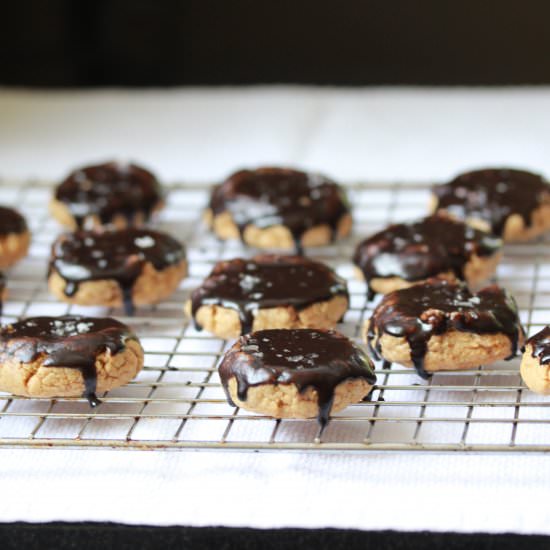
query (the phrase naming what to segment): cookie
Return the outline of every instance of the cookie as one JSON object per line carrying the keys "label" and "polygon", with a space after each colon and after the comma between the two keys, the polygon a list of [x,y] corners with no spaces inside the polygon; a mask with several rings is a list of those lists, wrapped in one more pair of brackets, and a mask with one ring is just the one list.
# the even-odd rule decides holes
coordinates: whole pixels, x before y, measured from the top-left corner
{"label": "cookie", "polygon": [[517,306],[512,296],[496,285],[489,286],[474,294],[469,291],[465,283],[431,279],[423,283],[385,295],[365,326],[364,337],[374,358],[409,366],[414,366],[421,377],[428,378],[430,372],[442,370],[455,370],[468,369],[503,359],[510,359],[516,355],[518,347],[523,344],[524,334],[519,320]]}
{"label": "cookie", "polygon": [[0,207],[0,269],[5,269],[11,266],[27,255],[31,238],[26,221],[20,213],[13,209],[6,207]]}
{"label": "cookie", "polygon": [[5,299],[7,295],[6,286],[6,280],[4,275],[1,271],[0,274],[0,316],[2,315],[3,309],[3,302]]}
{"label": "cookie", "polygon": [[434,203],[434,211],[444,211],[455,217],[501,237],[506,241],[522,241],[531,239],[550,229],[550,187],[548,182],[539,175],[520,170],[500,168],[478,170],[461,174],[449,183],[433,187]]}
{"label": "cookie", "polygon": [[57,317],[34,317],[3,327],[0,331],[0,390],[22,396],[43,398],[56,397],[86,397],[92,407],[100,403],[96,395],[127,383],[134,378],[143,366],[144,353],[138,339],[127,326],[111,318],[96,318],[76,316]]}
{"label": "cookie", "polygon": [[248,260],[240,259],[218,262],[199,288],[194,290],[185,308],[188,315],[192,317],[197,329],[203,328],[223,338],[234,338],[254,330],[281,328],[332,328],[342,318],[348,307],[349,299],[346,282],[326,265],[303,257],[293,256],[261,255]]}
{"label": "cookie", "polygon": [[520,368],[520,372],[523,380],[529,389],[537,393],[546,395],[550,394],[550,327],[546,326],[544,329],[528,339],[522,359]]}
{"label": "cookie", "polygon": [[491,277],[494,273],[500,258],[501,240],[466,224],[443,215],[428,217],[413,223],[404,223],[392,225],[361,242],[356,249],[353,260],[368,284],[369,299],[373,299],[375,292],[385,293],[408,287],[435,276],[452,280],[464,280],[471,286],[475,286]]}
{"label": "cookie", "polygon": [[277,418],[317,418],[321,426],[325,426],[331,414],[361,400],[369,394],[376,380],[371,363],[365,352],[343,335],[335,331],[307,329],[275,329],[259,331],[242,336],[224,356],[219,366],[219,374],[228,399],[231,405]]}
{"label": "cookie", "polygon": [[81,231],[62,235],[53,243],[49,268],[48,283],[51,292],[59,299],[73,304],[115,307],[123,305],[129,315],[133,314],[135,305],[142,305],[158,303],[174,292],[188,271],[184,246],[178,241],[166,234],[148,229],[128,228],[116,231]]}
{"label": "cookie", "polygon": [[56,188],[50,207],[53,216],[62,224],[72,229],[89,229],[101,226],[113,226],[120,229],[129,226],[138,226],[150,219],[151,215],[162,207],[163,199],[160,184],[152,173],[134,164],[108,162],[108,163],[81,168],[74,171]]}
{"label": "cookie", "polygon": [[338,184],[323,176],[285,168],[262,168],[254,170],[243,170],[235,173],[213,189],[208,209],[205,214],[206,223],[211,227],[218,237],[224,240],[239,238],[248,245],[264,249],[295,250],[298,254],[305,247],[326,245],[349,234],[351,227],[350,209],[343,190]]}

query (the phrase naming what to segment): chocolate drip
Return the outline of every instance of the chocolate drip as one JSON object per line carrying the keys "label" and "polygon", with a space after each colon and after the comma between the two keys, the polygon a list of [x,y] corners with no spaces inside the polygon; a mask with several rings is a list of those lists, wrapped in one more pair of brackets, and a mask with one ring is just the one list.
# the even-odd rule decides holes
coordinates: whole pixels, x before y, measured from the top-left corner
{"label": "chocolate drip", "polygon": [[241,401],[246,401],[249,387],[270,384],[294,384],[302,394],[308,387],[317,391],[319,410],[318,421],[322,428],[327,425],[336,387],[345,380],[361,378],[374,385],[376,379],[370,361],[365,353],[351,341],[337,332],[308,329],[273,329],[259,331],[242,336],[234,347],[226,354],[219,367],[220,377],[229,401],[231,401],[227,387],[230,378],[235,377],[237,382],[237,395]]}
{"label": "chocolate drip", "polygon": [[444,209],[452,215],[461,219],[474,218],[486,221],[494,234],[502,236],[504,231],[507,218],[514,214],[520,215],[528,228],[532,225],[531,213],[543,204],[550,204],[550,188],[548,182],[539,175],[520,170],[502,168],[478,170],[462,174],[447,184],[434,186],[433,191],[438,200],[437,209]]}
{"label": "chocolate drip", "polygon": [[113,355],[122,351],[127,341],[136,338],[125,325],[111,318],[96,318],[76,316],[63,316],[58,318],[50,317],[39,317],[31,318],[3,327],[0,331],[0,356],[3,362],[12,357],[25,364],[35,360],[44,354],[43,366],[60,367],[79,369],[83,377],[85,388],[84,394],[93,408],[101,402],[96,396],[97,382],[96,360],[98,355],[109,350]]}
{"label": "chocolate drip", "polygon": [[336,237],[339,221],[350,210],[343,190],[334,182],[323,176],[290,169],[276,168],[262,168],[255,170],[242,170],[232,175],[224,182],[213,190],[209,206],[215,216],[225,212],[229,212],[240,231],[241,240],[245,229],[250,223],[262,229],[277,225],[282,225],[288,228],[293,238],[297,253],[302,254],[301,238],[308,229],[320,225],[328,225],[332,231],[332,241]]}
{"label": "chocolate drip", "polygon": [[158,272],[185,259],[185,250],[182,244],[166,234],[146,229],[128,228],[123,230],[102,232],[92,231],[81,231],[63,235],[53,244],[49,270],[57,272],[66,282],[64,292],[69,297],[74,295],[82,282],[96,280],[116,280],[121,290],[125,309],[128,315],[132,315],[134,310],[132,295],[134,283],[141,274],[146,263],[152,264]]}
{"label": "chocolate drip", "polygon": [[527,341],[527,345],[531,345],[532,349],[532,357],[538,360],[543,365],[550,363],[550,326],[546,326],[544,329],[533,336]]}
{"label": "chocolate drip", "polygon": [[429,378],[430,374],[424,369],[424,360],[428,347],[428,342],[433,335],[439,335],[451,330],[481,334],[491,334],[502,333],[510,339],[511,349],[510,359],[517,354],[518,340],[523,333],[514,299],[507,291],[495,285],[487,287],[476,294],[472,294],[464,283],[453,283],[437,279],[432,279],[426,282],[387,294],[376,308],[370,320],[367,338],[369,348],[375,358],[381,359],[381,347],[380,340],[383,332],[395,337],[404,337],[411,348],[411,359],[419,375],[423,378]]}
{"label": "chocolate drip", "polygon": [[200,307],[206,305],[217,305],[236,310],[239,314],[242,334],[251,332],[255,313],[258,309],[291,306],[299,310],[316,302],[329,300],[335,296],[341,295],[349,299],[346,282],[326,265],[301,257],[294,256],[260,255],[250,260],[240,259],[218,262],[210,274],[191,295],[193,317],[196,329],[201,328],[196,319],[196,314]]}
{"label": "chocolate drip", "polygon": [[103,164],[81,168],[71,173],[58,187],[55,194],[55,198],[67,206],[74,218],[79,228],[83,228],[88,217],[97,216],[103,225],[111,223],[116,215],[121,215],[126,218],[128,225],[134,225],[136,214],[141,213],[147,220],[151,215],[152,211],[162,200],[162,195],[159,183],[153,174],[137,165],[110,162]]}
{"label": "chocolate drip", "polygon": [[0,235],[4,236],[12,233],[19,234],[24,233],[29,230],[25,218],[17,211],[11,208],[0,206]]}
{"label": "chocolate drip", "polygon": [[[451,272],[459,279],[464,280],[464,267],[474,255],[479,257],[490,256],[498,252],[502,244],[500,239],[442,215],[428,217],[414,223],[392,225],[360,243],[356,249],[353,261],[360,268],[368,284],[374,278],[398,277],[410,282],[419,281],[440,274]],[[374,292],[369,286],[369,301],[374,297]]]}

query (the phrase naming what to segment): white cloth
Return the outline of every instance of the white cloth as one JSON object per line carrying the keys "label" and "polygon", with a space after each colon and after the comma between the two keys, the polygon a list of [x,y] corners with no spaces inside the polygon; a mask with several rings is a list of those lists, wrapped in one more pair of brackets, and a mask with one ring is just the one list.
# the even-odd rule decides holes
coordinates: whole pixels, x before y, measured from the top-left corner
{"label": "white cloth", "polygon": [[[150,167],[165,180],[214,181],[240,166],[267,164],[294,165],[327,173],[340,180],[415,181],[445,179],[462,170],[483,165],[514,165],[550,174],[550,89],[362,89],[352,90],[273,87],[268,88],[69,92],[0,91],[0,175],[5,178],[59,178],[75,165],[114,157],[134,159]],[[146,452],[1,449],[0,521],[105,520],[130,523],[195,525],[337,527],[372,529],[486,531],[550,534],[546,499],[550,488],[550,460],[544,455],[494,455],[375,453],[355,454]]]}

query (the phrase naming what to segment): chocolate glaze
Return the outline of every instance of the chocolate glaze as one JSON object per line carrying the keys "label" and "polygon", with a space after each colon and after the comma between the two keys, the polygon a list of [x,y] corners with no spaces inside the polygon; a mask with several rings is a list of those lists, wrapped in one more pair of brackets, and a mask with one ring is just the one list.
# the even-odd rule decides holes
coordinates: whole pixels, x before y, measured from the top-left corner
{"label": "chocolate glaze", "polygon": [[147,229],[127,228],[122,230],[101,232],[95,231],[82,231],[61,235],[53,244],[50,262],[49,273],[55,271],[67,282],[64,291],[67,296],[73,296],[78,290],[80,283],[95,280],[114,280],[119,284],[124,300],[125,309],[129,315],[133,314],[132,292],[134,283],[141,274],[146,263],[150,263],[159,271],[185,260],[185,250],[182,244],[167,234]]}
{"label": "chocolate glaze", "polygon": [[196,320],[196,313],[202,305],[217,305],[237,310],[241,323],[242,334],[251,332],[255,313],[259,308],[270,308],[282,306],[292,306],[299,310],[319,301],[326,301],[340,294],[349,299],[346,282],[326,265],[299,256],[260,255],[250,260],[240,259],[218,262],[199,288],[194,291],[191,296],[194,322],[197,329],[201,329]]}
{"label": "chocolate glaze", "polygon": [[[502,244],[500,239],[473,228],[460,221],[453,220],[446,216],[439,215],[428,217],[417,222],[392,225],[363,241],[357,246],[353,260],[363,273],[368,284],[373,278],[398,277],[411,282],[422,280],[443,273],[451,272],[459,279],[464,279],[464,268],[472,256],[490,256],[498,252]],[[375,293],[370,289],[370,298]]]}
{"label": "chocolate glaze", "polygon": [[19,234],[28,231],[28,227],[25,218],[17,211],[11,208],[0,206],[0,235],[7,235],[13,233]]}
{"label": "chocolate glaze", "polygon": [[2,361],[12,358],[24,363],[30,362],[44,354],[43,366],[77,368],[82,374],[85,386],[84,396],[93,408],[101,402],[95,394],[97,385],[97,374],[95,364],[98,355],[108,350],[114,355],[124,349],[127,341],[136,338],[127,326],[111,318],[94,318],[68,315],[60,317],[34,317],[3,327],[0,331],[0,357]]}
{"label": "chocolate glaze", "polygon": [[541,205],[550,203],[550,187],[547,181],[539,175],[525,171],[505,168],[478,170],[461,174],[447,184],[434,186],[433,191],[438,201],[436,209],[444,209],[452,215],[461,219],[474,218],[483,220],[490,224],[491,230],[494,234],[502,236],[507,218],[514,213],[520,215],[527,227],[532,226],[531,213]]}
{"label": "chocolate glaze", "polygon": [[147,220],[151,215],[152,211],[162,200],[162,195],[159,183],[152,173],[136,165],[113,162],[81,168],[71,173],[58,187],[54,197],[65,204],[69,209],[79,228],[83,228],[88,217],[97,216],[103,225],[111,223],[116,215],[122,215],[126,218],[128,225],[133,225],[135,221],[135,214],[142,213]]}
{"label": "chocolate glaze", "polygon": [[365,352],[344,336],[334,331],[307,329],[273,329],[258,331],[242,336],[224,357],[219,367],[219,374],[229,402],[233,405],[227,388],[229,379],[235,376],[237,383],[237,393],[240,401],[246,401],[249,387],[270,384],[295,384],[301,393],[310,387],[317,391],[319,408],[318,421],[322,427],[326,426],[332,406],[335,388],[344,380],[362,378],[370,384],[375,384],[376,380],[371,363]]}
{"label": "chocolate glaze", "polygon": [[380,338],[384,332],[396,337],[405,337],[411,349],[411,359],[419,375],[423,378],[429,378],[429,374],[424,369],[424,359],[427,352],[428,341],[434,335],[439,335],[451,330],[481,334],[490,334],[503,333],[510,339],[511,353],[509,359],[516,356],[519,338],[523,333],[514,299],[507,291],[494,285],[485,288],[476,294],[472,294],[464,283],[451,283],[445,280],[431,279],[426,282],[387,294],[375,309],[370,320],[367,338],[369,348],[375,358],[381,359]]}
{"label": "chocolate glaze", "polygon": [[537,359],[540,363],[545,365],[550,363],[550,326],[546,326],[543,330],[531,337],[526,343],[532,347],[532,357]]}
{"label": "chocolate glaze", "polygon": [[293,237],[297,252],[302,253],[301,237],[309,229],[318,225],[327,224],[331,229],[335,240],[339,220],[350,210],[343,190],[334,182],[323,176],[285,168],[261,168],[254,170],[243,170],[235,173],[213,190],[209,206],[215,216],[229,211],[242,236],[247,225],[252,224],[260,228],[265,228],[280,224],[288,228]]}

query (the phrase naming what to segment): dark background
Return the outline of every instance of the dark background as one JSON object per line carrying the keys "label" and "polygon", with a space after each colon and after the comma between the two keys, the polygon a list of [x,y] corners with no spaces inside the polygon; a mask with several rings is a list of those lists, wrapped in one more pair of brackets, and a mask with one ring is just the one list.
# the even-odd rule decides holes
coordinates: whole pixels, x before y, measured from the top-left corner
{"label": "dark background", "polygon": [[0,84],[34,86],[150,86],[214,84],[292,83],[350,85],[393,84],[481,84],[485,85],[550,83],[550,2],[546,0],[270,0],[0,0]]}

